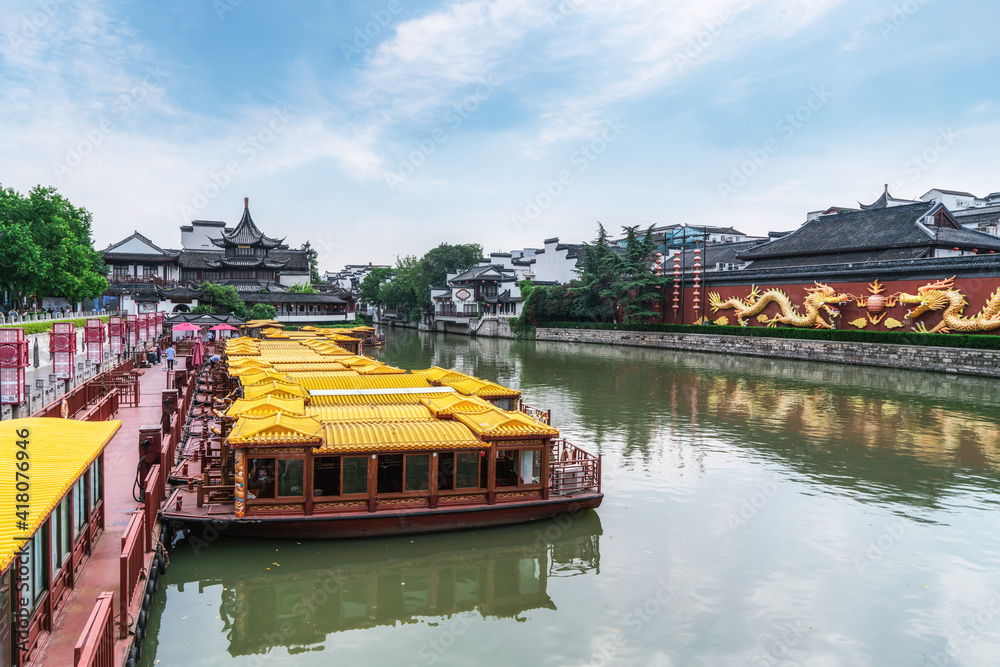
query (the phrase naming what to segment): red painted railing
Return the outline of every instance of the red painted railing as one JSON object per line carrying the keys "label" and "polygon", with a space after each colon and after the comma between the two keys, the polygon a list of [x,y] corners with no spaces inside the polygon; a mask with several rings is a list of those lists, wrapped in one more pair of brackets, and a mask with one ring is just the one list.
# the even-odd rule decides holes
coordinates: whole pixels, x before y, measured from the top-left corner
{"label": "red painted railing", "polygon": [[159,464],[153,464],[147,474],[144,489],[144,505],[143,512],[145,516],[144,547],[146,552],[152,551],[152,533],[156,522],[157,514],[164,498],[165,488],[164,467]]}
{"label": "red painted railing", "polygon": [[518,402],[518,411],[523,413],[547,425],[551,425],[551,409],[544,410],[530,406],[520,400]]}
{"label": "red painted railing", "polygon": [[62,412],[62,405],[65,400],[67,407],[67,416],[75,419],[78,413],[106,395],[107,391],[105,385],[107,379],[130,372],[134,367],[133,361],[129,359],[124,362],[98,375],[55,400],[34,414],[35,417],[60,417]]}
{"label": "red painted railing", "polygon": [[129,620],[128,612],[131,600],[137,588],[142,571],[145,541],[143,535],[145,529],[145,512],[136,512],[130,521],[121,539],[119,595],[119,619],[120,635],[123,639],[128,636]]}
{"label": "red painted railing", "polygon": [[103,592],[97,596],[97,601],[80,637],[74,648],[74,667],[116,667],[114,654],[115,640],[114,633],[113,592]]}

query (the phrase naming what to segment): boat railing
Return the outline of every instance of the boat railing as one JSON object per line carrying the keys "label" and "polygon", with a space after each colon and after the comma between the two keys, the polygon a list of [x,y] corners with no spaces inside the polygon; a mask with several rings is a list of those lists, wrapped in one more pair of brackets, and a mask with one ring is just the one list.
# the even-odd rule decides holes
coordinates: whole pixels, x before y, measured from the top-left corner
{"label": "boat railing", "polygon": [[156,521],[157,513],[165,497],[165,490],[164,467],[159,464],[154,464],[149,468],[144,488],[144,511],[146,527],[144,531],[144,547],[146,552],[153,551],[152,535]]}
{"label": "boat railing", "polygon": [[143,549],[144,543],[143,534],[145,530],[145,513],[140,511],[134,514],[121,538],[121,542],[119,590],[119,618],[120,638],[128,637],[129,623],[129,610],[131,601],[139,584],[142,571],[144,553]]}
{"label": "boat railing", "polygon": [[518,399],[518,411],[523,413],[530,417],[531,417],[544,424],[551,426],[551,409],[545,410],[531,406]]}
{"label": "boat railing", "polygon": [[74,667],[103,667],[115,664],[115,657],[114,650],[115,646],[114,627],[113,592],[103,592],[98,595],[96,603],[74,648]]}
{"label": "boat railing", "polygon": [[601,491],[601,458],[600,454],[594,454],[563,439],[552,440],[550,466],[550,491],[560,496],[582,491]]}

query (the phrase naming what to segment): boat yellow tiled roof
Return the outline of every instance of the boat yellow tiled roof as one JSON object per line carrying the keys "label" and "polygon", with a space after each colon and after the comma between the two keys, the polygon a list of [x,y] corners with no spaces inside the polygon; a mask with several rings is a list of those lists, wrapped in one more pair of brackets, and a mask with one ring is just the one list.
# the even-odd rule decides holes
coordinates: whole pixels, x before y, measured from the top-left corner
{"label": "boat yellow tiled roof", "polygon": [[305,415],[314,417],[323,423],[334,422],[385,422],[408,421],[432,421],[434,417],[430,410],[419,404],[414,405],[391,404],[387,405],[328,405],[318,406],[312,405],[305,409]]}
{"label": "boat yellow tiled roof", "polygon": [[253,399],[236,399],[226,412],[228,417],[261,417],[274,414],[286,414],[298,416],[306,416],[304,398],[279,398],[273,394]]}
{"label": "boat yellow tiled roof", "polygon": [[442,381],[441,385],[453,387],[456,391],[469,396],[477,396],[491,398],[518,398],[522,395],[520,391],[508,388],[492,382],[473,378],[456,381]]}
{"label": "boat yellow tiled roof", "polygon": [[468,428],[456,422],[428,421],[422,422],[364,423],[329,423],[323,425],[323,444],[313,449],[315,454],[336,454],[360,452],[378,452],[455,449],[483,449],[490,446],[478,440]]}
{"label": "boat yellow tiled roof", "polygon": [[415,370],[411,373],[422,375],[435,384],[439,384],[443,381],[455,381],[467,379],[474,377],[463,373],[438,367],[430,367],[432,368],[421,370]]}
{"label": "boat yellow tiled roof", "polygon": [[286,384],[294,384],[294,380],[289,375],[269,369],[262,369],[254,371],[242,373],[238,375],[241,383],[244,387],[269,381],[274,381]]}
{"label": "boat yellow tiled roof", "polygon": [[406,374],[405,370],[396,367],[390,366],[380,363],[374,363],[367,365],[356,365],[351,367],[356,373],[363,375],[391,375]]}
{"label": "boat yellow tiled roof", "polygon": [[323,361],[321,362],[287,363],[275,363],[273,366],[276,371],[289,373],[323,371],[342,371],[349,370],[348,367],[333,361]]}
{"label": "boat yellow tiled roof", "polygon": [[352,394],[327,396],[310,396],[310,406],[359,405],[419,405],[422,398],[440,395],[429,393],[383,394],[374,394],[356,393]]}
{"label": "boat yellow tiled roof", "polygon": [[347,356],[342,356],[337,359],[338,362],[348,366],[363,365],[380,364],[384,363],[362,355],[349,355]]}
{"label": "boat yellow tiled roof", "polygon": [[508,437],[555,437],[559,434],[558,430],[533,419],[522,413],[505,411],[498,408],[494,408],[490,411],[478,414],[456,414],[454,418],[468,427],[479,436],[485,438]]}
{"label": "boat yellow tiled roof", "polygon": [[420,399],[420,403],[428,408],[438,418],[446,417],[458,414],[480,414],[496,409],[492,404],[478,397],[471,397],[455,393],[449,394],[439,394]]}
{"label": "boat yellow tiled roof", "polygon": [[246,322],[244,326],[248,328],[258,328],[264,326],[283,326],[277,320],[271,319],[265,320],[253,320]]}
{"label": "boat yellow tiled roof", "polygon": [[227,438],[230,445],[261,445],[317,443],[322,442],[322,425],[312,417],[293,416],[280,413],[260,418],[240,418]]}
{"label": "boat yellow tiled roof", "polygon": [[267,368],[271,366],[270,362],[264,360],[259,357],[242,357],[238,358],[231,358],[227,360],[227,364],[230,375],[234,375],[240,372],[252,372],[263,368]]}
{"label": "boat yellow tiled roof", "polygon": [[[0,507],[5,513],[0,523],[0,572],[7,568],[25,541],[17,538],[30,538],[42,525],[64,496],[98,456],[121,426],[121,421],[79,421],[55,418],[26,418],[0,421],[0,464],[4,472],[4,481],[0,486]],[[19,527],[20,518],[16,515],[17,505],[26,503],[17,500],[16,473],[21,472],[17,466],[25,463],[30,491],[25,523]],[[23,448],[16,443],[27,440]]]}
{"label": "boat yellow tiled roof", "polygon": [[264,396],[273,395],[280,398],[298,398],[309,399],[309,392],[297,384],[284,384],[271,381],[250,386],[244,389],[244,399],[250,399],[259,398]]}
{"label": "boat yellow tiled roof", "polygon": [[345,390],[388,389],[430,388],[430,384],[425,378],[408,374],[386,375],[370,375],[366,376],[343,374],[315,374],[315,376],[303,377],[293,376],[300,381],[303,387],[311,391],[316,390]]}

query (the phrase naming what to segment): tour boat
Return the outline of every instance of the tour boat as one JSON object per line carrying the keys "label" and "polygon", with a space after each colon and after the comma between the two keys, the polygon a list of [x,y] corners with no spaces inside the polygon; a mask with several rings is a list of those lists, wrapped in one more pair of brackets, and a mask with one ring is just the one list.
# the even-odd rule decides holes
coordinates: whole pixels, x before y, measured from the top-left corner
{"label": "tour boat", "polygon": [[547,413],[524,405],[517,390],[450,370],[437,368],[408,372],[355,353],[341,345],[335,330],[286,333],[264,330],[262,340],[244,337],[226,342],[223,362],[214,371],[204,390],[216,407],[192,419],[192,435],[171,477],[182,484],[167,497],[161,517],[206,534],[307,538],[354,537],[466,529],[526,522],[598,507],[601,502],[601,458],[560,438]]}

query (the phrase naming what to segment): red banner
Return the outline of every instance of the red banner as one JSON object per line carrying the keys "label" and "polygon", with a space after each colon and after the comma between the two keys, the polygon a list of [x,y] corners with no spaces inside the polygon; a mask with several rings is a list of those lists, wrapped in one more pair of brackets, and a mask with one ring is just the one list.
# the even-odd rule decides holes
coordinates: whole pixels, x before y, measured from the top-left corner
{"label": "red banner", "polygon": [[164,324],[165,318],[165,313],[159,311],[155,313],[156,317],[155,333],[157,338],[161,337],[163,333]]}
{"label": "red banner", "polygon": [[97,365],[104,363],[104,329],[100,319],[87,319],[85,330],[85,337],[86,359]]}
{"label": "red banner", "polygon": [[126,323],[127,339],[129,347],[134,350],[138,345],[138,330],[137,315],[128,315],[125,317]]}
{"label": "red banner", "polygon": [[120,355],[124,350],[124,328],[121,316],[110,316],[108,324],[108,337],[111,353],[115,355]]}
{"label": "red banner", "polygon": [[25,368],[28,364],[28,344],[22,328],[0,329],[0,404],[16,405],[24,402],[26,398],[24,386],[25,382]]}
{"label": "red banner", "polygon": [[70,323],[54,323],[49,342],[50,353],[52,357],[53,372],[57,379],[66,380],[71,380],[74,375],[76,346],[76,337],[74,325]]}

